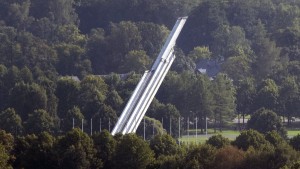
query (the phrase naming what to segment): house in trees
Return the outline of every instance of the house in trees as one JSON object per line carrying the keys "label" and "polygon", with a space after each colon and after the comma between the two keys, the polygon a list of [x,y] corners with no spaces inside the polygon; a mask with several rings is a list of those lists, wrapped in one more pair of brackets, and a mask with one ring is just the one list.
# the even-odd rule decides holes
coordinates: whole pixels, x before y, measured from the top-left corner
{"label": "house in trees", "polygon": [[218,61],[220,60],[210,59],[201,59],[198,63],[196,68],[197,72],[202,74],[206,74],[211,78],[217,77],[216,76],[221,70],[221,65],[223,62],[222,60]]}

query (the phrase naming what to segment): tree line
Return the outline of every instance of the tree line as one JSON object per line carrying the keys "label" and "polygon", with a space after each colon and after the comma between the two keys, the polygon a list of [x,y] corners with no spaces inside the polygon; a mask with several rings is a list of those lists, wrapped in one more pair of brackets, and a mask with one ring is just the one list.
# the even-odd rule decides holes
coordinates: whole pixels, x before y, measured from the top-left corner
{"label": "tree line", "polygon": [[223,168],[230,169],[239,168],[243,169],[252,168],[262,169],[266,168],[273,169],[295,169],[299,167],[299,148],[300,134],[287,141],[276,132],[272,131],[262,134],[254,130],[244,130],[235,140],[231,141],[221,135],[215,135],[211,137],[203,144],[186,144],[178,145],[174,139],[169,135],[165,134],[159,134],[146,141],[134,134],[118,135],[113,136],[106,130],[90,136],[76,128],[60,136],[53,136],[47,132],[43,132],[38,134],[30,134],[20,137],[15,137],[0,129],[0,165],[2,169],[17,168],[76,168],[105,168],[109,169],[120,168],[145,169],[178,168],[182,169],[189,168],[201,168],[206,169]]}

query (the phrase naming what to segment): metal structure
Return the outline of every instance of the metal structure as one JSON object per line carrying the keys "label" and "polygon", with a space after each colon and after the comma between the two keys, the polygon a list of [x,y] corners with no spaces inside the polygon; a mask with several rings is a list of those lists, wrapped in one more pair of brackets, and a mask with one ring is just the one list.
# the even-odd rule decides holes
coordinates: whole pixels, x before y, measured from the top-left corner
{"label": "metal structure", "polygon": [[163,80],[170,68],[175,58],[174,52],[174,48],[176,40],[184,25],[188,17],[180,17],[175,24],[162,49],[159,54],[150,71],[146,71],[139,82],[127,104],[117,122],[114,128],[111,133],[113,136],[117,133],[127,134],[128,133],[135,133],[148,108],[159,88]]}

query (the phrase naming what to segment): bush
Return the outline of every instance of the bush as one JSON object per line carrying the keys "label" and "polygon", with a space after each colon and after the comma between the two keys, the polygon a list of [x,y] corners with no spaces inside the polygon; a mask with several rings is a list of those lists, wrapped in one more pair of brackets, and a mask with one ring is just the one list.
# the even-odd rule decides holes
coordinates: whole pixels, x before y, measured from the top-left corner
{"label": "bush", "polygon": [[209,138],[206,142],[206,144],[209,144],[217,148],[218,149],[222,148],[228,145],[230,145],[230,141],[229,139],[224,137],[220,134],[216,134],[218,135],[214,135]]}

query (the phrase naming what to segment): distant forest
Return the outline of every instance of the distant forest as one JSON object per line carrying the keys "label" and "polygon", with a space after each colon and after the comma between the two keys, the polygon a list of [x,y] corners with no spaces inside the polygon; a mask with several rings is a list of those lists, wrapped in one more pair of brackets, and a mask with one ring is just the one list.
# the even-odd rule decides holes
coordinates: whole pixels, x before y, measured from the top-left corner
{"label": "distant forest", "polygon": [[[144,0],[130,0],[126,1],[114,0],[64,0],[42,1],[38,0],[16,1],[4,1],[0,2],[0,93],[1,127],[7,131],[22,134],[44,131],[56,133],[71,130],[72,119],[75,118],[76,125],[80,126],[81,119],[88,119],[84,125],[89,126],[89,118],[95,118],[95,128],[99,128],[99,119],[103,120],[103,128],[109,129],[109,118],[112,128],[143,72],[150,67],[157,56],[171,28],[179,16],[190,16],[178,40],[176,51],[177,58],[165,80],[147,114],[150,118],[172,120],[173,134],[178,135],[178,117],[208,117],[216,122],[215,127],[222,128],[223,124],[237,115],[248,115],[263,107],[275,112],[290,122],[292,118],[300,115],[300,105],[299,86],[300,64],[299,40],[300,36],[300,2],[295,1],[277,0],[223,1],[219,0],[207,1],[195,0],[187,2],[183,0],[148,1]],[[196,66],[202,59],[222,60],[221,70],[217,76],[210,77],[197,71]],[[32,127],[35,122],[44,120],[43,126]],[[203,129],[204,123],[202,119],[199,124]],[[170,128],[166,122],[163,128]]]}
{"label": "distant forest", "polygon": [[[142,73],[151,67],[177,18],[183,16],[189,17],[177,41],[175,52],[176,58],[168,74],[146,114],[147,139],[152,139],[152,126],[154,125],[155,133],[165,133],[164,129],[171,129],[172,136],[176,138],[179,134],[179,119],[199,119],[199,128],[203,133],[206,116],[210,121],[209,125],[216,130],[223,130],[233,118],[262,113],[283,119],[287,122],[285,126],[291,126],[291,121],[300,116],[300,1],[296,0],[50,0],[0,0],[0,129],[4,130],[0,136],[0,151],[20,151],[19,156],[32,141],[42,137],[48,141],[49,145],[62,146],[72,137],[90,137],[75,128],[83,128],[86,133],[91,133],[91,125],[98,137],[106,133],[99,134],[99,130],[112,129],[140,78]],[[202,60],[212,60],[220,63],[220,72],[212,78],[198,71],[197,66]],[[27,166],[20,161],[25,157],[11,155],[7,163],[17,168],[39,168]],[[96,168],[107,164],[101,163],[112,159],[103,159],[116,156],[111,154],[102,158],[99,163],[90,161],[95,159],[88,157],[89,163],[82,168]],[[1,145],[7,146],[4,138],[19,138],[22,143],[14,143],[22,147],[1,148]],[[286,135],[281,126],[271,125],[270,130],[275,130],[286,140]],[[160,158],[160,163],[175,162],[179,157],[171,157],[165,156]],[[202,164],[201,157],[194,157],[195,161],[189,161],[190,165]],[[204,151],[208,153],[216,150],[194,147],[195,151]],[[120,142],[122,136],[117,136],[112,142]],[[128,135],[129,139],[140,139],[133,135]],[[252,125],[241,124],[241,129]],[[138,128],[138,135],[141,135],[142,128]],[[160,168],[158,163],[151,167]],[[186,149],[179,153],[186,155]],[[72,147],[67,152],[74,153]],[[57,168],[65,168],[59,163]],[[149,164],[138,167],[144,169]],[[285,164],[273,168],[282,168]],[[251,151],[258,153],[254,147]],[[100,164],[95,167],[89,164]],[[213,167],[208,165],[201,168]],[[5,135],[11,133],[10,137]]]}
{"label": "distant forest", "polygon": [[[99,124],[99,119],[103,119],[103,127],[108,129],[109,118],[112,127],[143,72],[151,66],[160,50],[169,31],[179,16],[190,16],[179,39],[176,49],[176,60],[146,116],[159,120],[163,118],[173,120],[173,134],[178,133],[178,117],[208,117],[214,120],[218,128],[238,114],[248,115],[263,107],[273,111],[291,121],[291,117],[298,117],[300,108],[299,84],[300,64],[299,40],[300,34],[300,2],[294,1],[265,0],[237,1],[203,1],[197,0],[186,2],[182,0],[157,1],[135,0],[124,1],[116,0],[105,1],[95,0],[60,0],[48,1],[29,0],[25,1],[0,1],[0,93],[1,127],[7,131],[18,134],[34,133],[42,131],[57,133],[70,130],[73,117],[79,127],[82,119],[95,118],[95,129]],[[222,60],[221,70],[216,77],[209,77],[196,71],[196,64],[203,59]],[[33,127],[39,120],[40,126]],[[203,129],[203,119],[199,122]],[[167,123],[163,128],[170,128]],[[86,119],[85,126],[89,125]]]}

